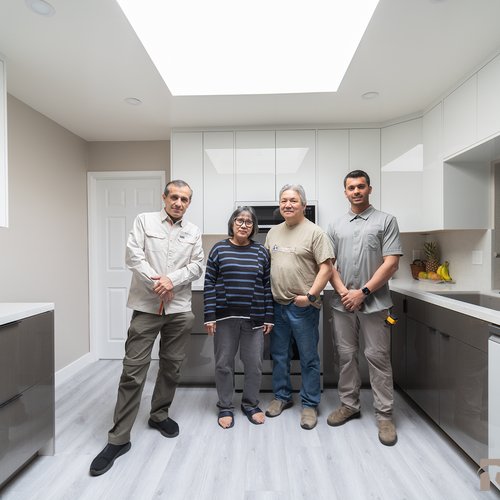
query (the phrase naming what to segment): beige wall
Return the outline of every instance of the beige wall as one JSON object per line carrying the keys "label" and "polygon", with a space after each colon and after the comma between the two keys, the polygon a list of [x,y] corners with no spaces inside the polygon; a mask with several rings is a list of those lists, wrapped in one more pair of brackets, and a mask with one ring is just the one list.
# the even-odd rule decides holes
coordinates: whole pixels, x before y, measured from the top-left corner
{"label": "beige wall", "polygon": [[56,371],[89,352],[89,317],[88,294],[86,173],[87,167],[87,143],[81,139],[13,97],[8,95],[9,208],[9,228],[0,228],[0,302],[55,302],[55,335]]}
{"label": "beige wall", "polygon": [[170,175],[170,141],[131,141],[129,142],[92,142],[88,143],[89,158],[88,171],[154,171],[165,170],[167,182]]}

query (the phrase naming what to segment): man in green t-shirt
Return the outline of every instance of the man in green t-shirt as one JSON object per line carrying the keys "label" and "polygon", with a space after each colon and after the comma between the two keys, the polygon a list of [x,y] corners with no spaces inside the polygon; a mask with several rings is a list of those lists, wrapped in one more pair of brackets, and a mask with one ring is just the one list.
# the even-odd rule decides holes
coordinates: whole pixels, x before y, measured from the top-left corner
{"label": "man in green t-shirt", "polygon": [[331,277],[333,252],[329,239],[320,227],[305,218],[304,211],[306,204],[305,192],[301,185],[284,185],[280,192],[280,212],[285,221],[271,229],[267,236],[265,245],[269,250],[271,258],[271,284],[274,302],[275,326],[270,338],[270,348],[273,361],[273,390],[275,398],[270,404],[266,412],[268,417],[276,417],[285,409],[292,405],[292,388],[290,378],[290,348],[293,339],[296,343],[300,358],[302,381],[300,393],[303,408],[301,418],[301,427],[305,429],[313,429],[317,422],[317,407],[320,401],[321,390],[320,383],[320,361],[318,351],[319,332],[318,328],[321,304],[320,294]]}

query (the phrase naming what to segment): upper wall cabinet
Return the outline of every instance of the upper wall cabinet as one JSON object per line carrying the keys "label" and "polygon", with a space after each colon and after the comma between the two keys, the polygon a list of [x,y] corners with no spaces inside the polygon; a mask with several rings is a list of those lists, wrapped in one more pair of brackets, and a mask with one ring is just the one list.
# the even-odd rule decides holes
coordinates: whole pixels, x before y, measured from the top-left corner
{"label": "upper wall cabinet", "polygon": [[477,73],[477,130],[478,140],[483,140],[500,134],[500,56],[499,55]]}
{"label": "upper wall cabinet", "polygon": [[315,147],[315,142],[316,130],[288,130],[286,131],[276,131],[276,192],[275,199],[278,200],[279,196],[279,192],[285,184],[301,184],[304,188],[308,200],[317,200],[315,165],[316,160]]}
{"label": "upper wall cabinet", "polygon": [[227,222],[234,208],[234,132],[203,132],[203,228],[203,233],[225,234],[227,230]]}
{"label": "upper wall cabinet", "polygon": [[275,134],[274,130],[266,130],[262,131],[235,131],[235,147],[236,201],[274,201],[276,188],[276,165]]}
{"label": "upper wall cabinet", "polygon": [[423,189],[422,196],[422,213],[423,229],[428,230],[433,230],[442,229],[444,222],[444,214],[443,210],[444,196],[443,163],[443,151],[442,138],[443,136],[442,101],[423,116],[423,172],[422,185]]}
{"label": "upper wall cabinet", "polygon": [[0,227],[8,227],[8,196],[7,153],[7,90],[6,81],[5,62],[0,58]]}
{"label": "upper wall cabinet", "polygon": [[477,128],[476,124],[477,114],[477,74],[475,74],[443,100],[443,127],[444,131],[443,144],[443,152],[445,158],[454,155],[460,151],[467,148],[476,142],[477,138]]}
{"label": "upper wall cabinet", "polygon": [[380,157],[381,140],[380,129],[349,129],[349,162],[346,166],[344,176],[350,171],[359,169],[367,172],[370,177],[370,181],[372,188],[372,193],[370,196],[370,202],[376,209],[380,209],[382,189],[381,180]]}
{"label": "upper wall cabinet", "polygon": [[191,204],[186,214],[187,219],[193,222],[203,231],[203,211],[204,207],[203,202],[204,193],[203,170],[203,132],[174,132],[171,137],[171,180],[180,179],[185,181],[191,186],[193,193]]}
{"label": "upper wall cabinet", "polygon": [[381,132],[381,153],[382,211],[392,214],[397,218],[400,230],[406,232],[422,230],[422,221],[421,212],[423,187],[422,183],[423,169],[422,119],[418,118],[383,128]]}
{"label": "upper wall cabinet", "polygon": [[343,180],[348,168],[349,158],[349,130],[318,130],[317,135],[317,175],[318,183],[317,187],[318,201],[318,223],[326,231],[329,225],[337,218],[347,211],[348,207],[348,203],[344,195]]}

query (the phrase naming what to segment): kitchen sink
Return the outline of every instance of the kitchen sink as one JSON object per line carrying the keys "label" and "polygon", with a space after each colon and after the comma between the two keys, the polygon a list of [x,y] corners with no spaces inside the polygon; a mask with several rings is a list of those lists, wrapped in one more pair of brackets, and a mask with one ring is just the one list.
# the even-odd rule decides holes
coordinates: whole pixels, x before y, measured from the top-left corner
{"label": "kitchen sink", "polygon": [[432,292],[430,293],[448,298],[491,309],[498,311],[500,311],[500,296],[495,296],[473,291],[472,292],[466,291],[442,291],[437,292]]}

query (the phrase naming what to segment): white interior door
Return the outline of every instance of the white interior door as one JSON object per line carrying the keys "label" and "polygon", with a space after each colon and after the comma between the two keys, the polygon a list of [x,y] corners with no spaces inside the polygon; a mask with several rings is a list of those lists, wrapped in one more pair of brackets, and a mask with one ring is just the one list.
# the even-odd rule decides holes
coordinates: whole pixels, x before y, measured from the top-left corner
{"label": "white interior door", "polygon": [[[131,275],[125,264],[125,251],[126,243],[134,218],[140,213],[160,210],[162,206],[162,194],[165,184],[165,172],[95,172],[88,175],[89,209],[89,250],[91,351],[100,359],[121,359],[124,354],[124,345],[132,311],[126,307]],[[156,358],[158,350],[155,346],[153,351]]]}

